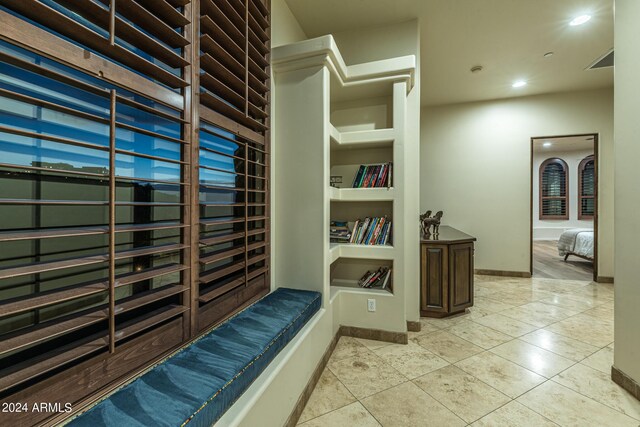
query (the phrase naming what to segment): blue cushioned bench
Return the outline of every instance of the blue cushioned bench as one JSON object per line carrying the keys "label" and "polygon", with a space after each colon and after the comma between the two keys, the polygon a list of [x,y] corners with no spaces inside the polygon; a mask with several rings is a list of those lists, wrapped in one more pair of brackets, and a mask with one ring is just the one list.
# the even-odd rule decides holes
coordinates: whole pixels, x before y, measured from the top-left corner
{"label": "blue cushioned bench", "polygon": [[190,345],[180,350],[125,386],[119,389],[87,411],[70,421],[69,426],[115,426],[120,427],[143,426],[181,426],[187,423],[191,426],[209,426],[218,420],[274,358],[320,308],[321,295],[316,292],[280,288],[224,322]]}

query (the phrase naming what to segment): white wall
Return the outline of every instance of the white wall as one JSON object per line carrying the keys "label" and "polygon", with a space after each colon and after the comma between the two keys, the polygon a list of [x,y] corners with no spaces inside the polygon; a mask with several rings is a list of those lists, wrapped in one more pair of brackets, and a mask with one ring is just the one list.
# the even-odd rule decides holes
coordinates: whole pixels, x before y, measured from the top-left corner
{"label": "white wall", "polygon": [[421,210],[444,210],[443,222],[477,237],[475,267],[481,269],[528,272],[530,267],[530,138],[583,133],[599,133],[599,276],[613,276],[613,91],[609,89],[564,93],[424,108],[421,117]]}
{"label": "white wall", "polygon": [[[560,236],[565,230],[573,228],[593,228],[593,220],[578,220],[578,214],[579,176],[578,169],[580,162],[589,155],[593,155],[593,150],[571,151],[557,151],[547,152],[542,151],[534,151],[533,166],[533,226],[534,240],[558,240]],[[569,189],[569,220],[543,220],[539,219],[539,177],[540,167],[543,162],[550,158],[559,158],[566,162],[568,167]]]}
{"label": "white wall", "polygon": [[285,0],[272,0],[271,5],[271,18],[272,22],[271,31],[271,48],[286,44],[292,43],[306,39],[307,37],[300,25],[292,13]]}
{"label": "white wall", "polygon": [[[271,7],[271,48],[304,40],[307,38],[299,23],[295,18],[285,0],[272,0]],[[277,102],[277,97],[275,87],[276,82],[272,70],[271,81],[271,111],[270,115],[271,119],[271,135],[275,135],[277,128],[277,119],[275,114]],[[278,166],[278,141],[272,137],[270,150],[271,164],[271,182],[275,183],[275,172]],[[273,281],[277,274],[277,262],[278,253],[271,251],[271,287],[274,288]],[[272,219],[270,238],[272,247],[276,246],[277,236],[276,238],[277,226]],[[271,199],[271,218],[277,218],[278,214],[274,203],[275,193],[272,184]]]}
{"label": "white wall", "polygon": [[636,383],[640,383],[640,281],[638,273],[640,262],[640,251],[636,248],[640,237],[640,223],[637,216],[640,211],[640,196],[638,159],[640,159],[640,144],[638,140],[640,133],[640,121],[637,116],[640,109],[640,34],[640,2],[636,0],[617,0],[615,4],[615,49],[616,55],[615,88],[615,246],[616,253],[615,266],[615,343],[614,366],[632,378]]}

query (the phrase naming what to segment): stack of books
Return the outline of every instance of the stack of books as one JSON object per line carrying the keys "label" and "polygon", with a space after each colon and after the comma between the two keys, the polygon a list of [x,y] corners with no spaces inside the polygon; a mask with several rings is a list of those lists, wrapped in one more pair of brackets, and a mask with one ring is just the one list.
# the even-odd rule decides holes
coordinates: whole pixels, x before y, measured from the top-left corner
{"label": "stack of books", "polygon": [[370,245],[385,245],[390,242],[391,230],[391,221],[386,217],[370,218],[366,217],[364,221],[359,219],[356,221],[348,243]]}
{"label": "stack of books", "polygon": [[377,288],[384,289],[388,288],[390,280],[392,270],[388,267],[381,267],[376,271],[367,271],[358,282],[358,286],[365,288]]}
{"label": "stack of books", "polygon": [[347,222],[337,221],[331,221],[330,226],[330,241],[340,243],[349,243],[351,239],[352,235],[350,230],[348,227]]}
{"label": "stack of books", "polygon": [[391,186],[392,168],[392,163],[390,162],[385,164],[381,164],[361,165],[354,179],[352,187],[355,188],[372,188],[389,187]]}

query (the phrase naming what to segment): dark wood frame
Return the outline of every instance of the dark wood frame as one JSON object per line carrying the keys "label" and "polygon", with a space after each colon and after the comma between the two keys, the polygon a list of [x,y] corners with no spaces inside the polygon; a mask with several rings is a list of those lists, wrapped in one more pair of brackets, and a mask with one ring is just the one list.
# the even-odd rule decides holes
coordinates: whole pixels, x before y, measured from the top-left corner
{"label": "dark wood frame", "polygon": [[599,133],[587,133],[585,134],[574,134],[566,135],[546,136],[530,137],[530,202],[529,206],[530,216],[530,223],[529,227],[530,231],[529,254],[530,263],[529,268],[529,272],[533,277],[533,225],[534,221],[533,214],[533,197],[534,189],[533,185],[534,181],[533,177],[534,171],[534,144],[536,140],[545,139],[553,139],[571,137],[593,137],[594,159],[594,169],[595,173],[594,180],[594,185],[595,189],[594,194],[594,250],[593,269],[593,280],[597,282],[598,276],[598,230],[599,216],[598,212],[599,200]]}
{"label": "dark wood frame", "polygon": [[[594,215],[587,215],[583,213],[582,208],[582,199],[595,199],[595,187],[593,196],[585,196],[582,194],[583,184],[583,176],[586,165],[590,162],[594,162],[594,185],[595,183],[595,177],[597,174],[595,168],[595,163],[594,156],[590,155],[585,158],[579,163],[578,168],[578,219],[581,220],[583,219],[588,220],[594,219],[595,211],[594,209]],[[595,210],[595,203],[594,208]]]}
{"label": "dark wood frame", "polygon": [[[235,92],[243,98],[242,111],[216,110],[204,104],[200,92],[200,41],[198,37],[201,20],[201,2],[238,12],[238,5],[227,0],[162,0],[157,17],[144,11],[136,2],[124,1],[110,4],[109,11],[98,18],[108,23],[109,38],[99,38],[56,13],[54,26],[57,30],[99,52],[148,75],[156,74],[163,83],[182,90],[177,92],[154,82],[110,60],[96,55],[83,48],[7,12],[0,11],[0,39],[99,78],[176,110],[182,111],[182,133],[180,162],[183,188],[180,203],[181,208],[182,252],[181,306],[177,306],[164,321],[145,333],[121,345],[115,344],[114,299],[114,249],[115,216],[114,169],[110,167],[109,226],[83,232],[90,234],[107,234],[109,238],[109,303],[105,315],[109,320],[109,336],[100,344],[106,351],[67,365],[59,372],[2,398],[0,402],[27,402],[30,408],[34,402],[73,403],[72,413],[21,413],[11,420],[12,425],[54,425],[108,393],[180,347],[188,344],[216,324],[250,304],[268,292],[270,285],[270,91],[270,0],[248,0],[243,2],[244,14],[237,13],[235,27],[244,19],[244,34],[240,33],[244,55],[243,89]],[[240,288],[222,295],[216,306],[210,305],[205,313],[201,313],[199,300],[200,282],[199,151],[199,125],[200,119],[257,144],[264,153],[264,218],[265,266],[253,280],[258,286],[249,286],[248,266],[244,268],[246,282]],[[171,40],[178,44],[186,42],[182,56],[173,54],[148,38],[140,37],[145,48],[154,50],[182,68],[182,76],[175,76],[117,45],[115,38],[116,31],[126,31],[129,36],[138,31],[116,16],[114,4],[133,13],[144,14],[148,25],[156,18],[158,26],[151,29],[163,33],[161,14],[168,12],[167,6],[184,6],[182,14],[170,13],[167,19],[173,20],[172,28],[183,24],[183,35],[171,34]],[[8,0],[6,5],[36,19],[50,19],[49,9],[38,4],[35,9],[18,0]],[[107,94],[113,111],[117,102],[134,103],[136,108],[153,109],[121,97],[113,91]],[[116,153],[114,138],[115,121],[112,113],[109,153],[112,164]],[[11,237],[23,239],[35,238],[34,232]],[[249,205],[245,196],[245,231]],[[249,250],[245,233],[245,260]],[[10,57],[2,55],[0,61],[12,61]],[[228,13],[215,18],[228,19]],[[225,91],[224,82],[218,82],[220,88]],[[70,7],[81,7],[69,0]],[[25,169],[43,170],[34,166]],[[95,175],[90,173],[76,173],[87,176]]]}
{"label": "dark wood frame", "polygon": [[[570,216],[570,195],[569,191],[570,187],[569,182],[569,168],[566,162],[559,158],[547,158],[541,165],[539,169],[538,176],[539,215],[539,220],[568,220]],[[543,196],[542,192],[543,184],[543,173],[549,164],[558,164],[563,168],[565,175],[564,196]],[[543,200],[565,200],[565,215],[545,215],[543,211]]]}

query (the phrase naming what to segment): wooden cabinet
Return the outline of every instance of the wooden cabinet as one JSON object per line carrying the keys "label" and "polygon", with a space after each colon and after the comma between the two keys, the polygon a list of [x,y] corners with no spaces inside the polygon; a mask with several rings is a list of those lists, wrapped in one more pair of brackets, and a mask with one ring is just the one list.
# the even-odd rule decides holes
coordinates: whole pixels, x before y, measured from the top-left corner
{"label": "wooden cabinet", "polygon": [[443,317],[462,312],[468,307],[473,305],[474,264],[473,259],[475,238],[450,227],[442,226],[438,235],[423,237],[421,241],[421,275],[420,310],[422,316],[433,317]]}

